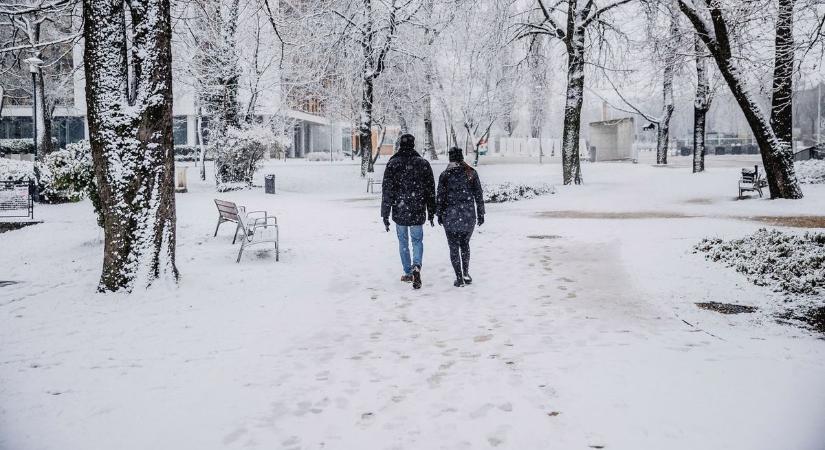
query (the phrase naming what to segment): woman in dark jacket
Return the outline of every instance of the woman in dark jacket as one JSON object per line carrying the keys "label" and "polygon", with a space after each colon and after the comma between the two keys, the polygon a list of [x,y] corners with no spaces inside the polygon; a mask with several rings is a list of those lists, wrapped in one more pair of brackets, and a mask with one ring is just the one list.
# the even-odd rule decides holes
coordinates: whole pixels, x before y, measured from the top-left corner
{"label": "woman in dark jacket", "polygon": [[459,287],[472,283],[472,279],[468,272],[470,256],[469,242],[476,223],[480,226],[484,223],[484,216],[485,212],[482,189],[478,174],[474,169],[464,162],[462,150],[454,147],[449,150],[449,163],[445,171],[440,175],[437,190],[437,202],[436,213],[438,217],[438,223],[444,227],[448,241],[451,260],[456,276],[454,286]]}

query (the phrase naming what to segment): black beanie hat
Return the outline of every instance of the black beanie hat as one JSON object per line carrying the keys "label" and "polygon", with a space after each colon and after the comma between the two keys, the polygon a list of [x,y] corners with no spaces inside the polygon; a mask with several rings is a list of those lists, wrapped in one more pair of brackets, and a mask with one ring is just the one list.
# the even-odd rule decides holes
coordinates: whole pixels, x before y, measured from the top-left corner
{"label": "black beanie hat", "polygon": [[463,152],[460,148],[456,147],[452,147],[449,151],[448,154],[450,163],[451,162],[459,162],[463,161]]}
{"label": "black beanie hat", "polygon": [[399,146],[402,149],[415,149],[415,139],[413,135],[409,134],[405,134],[400,137]]}

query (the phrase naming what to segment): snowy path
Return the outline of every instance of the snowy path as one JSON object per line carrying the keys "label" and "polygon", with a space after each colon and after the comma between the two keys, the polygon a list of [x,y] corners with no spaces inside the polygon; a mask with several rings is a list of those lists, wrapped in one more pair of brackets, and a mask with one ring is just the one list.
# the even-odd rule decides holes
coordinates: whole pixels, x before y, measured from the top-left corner
{"label": "snowy path", "polygon": [[[213,239],[215,194],[204,184],[179,197],[179,266],[184,276],[178,289],[160,286],[145,293],[113,298],[92,294],[99,270],[101,236],[85,204],[42,208],[46,224],[0,235],[0,278],[22,282],[0,288],[0,449],[180,449],[184,448],[393,449],[467,448],[560,449],[821,449],[825,438],[825,341],[800,330],[777,325],[763,315],[721,316],[692,305],[709,299],[764,305],[774,294],[746,283],[742,277],[688,252],[691,245],[708,234],[741,235],[763,225],[723,216],[822,214],[823,189],[808,191],[809,198],[799,203],[732,202],[724,187],[736,169],[711,171],[700,186],[672,186],[669,170],[627,165],[587,166],[588,185],[536,200],[489,207],[488,221],[473,237],[473,286],[454,289],[442,230],[426,228],[424,290],[414,291],[400,282],[395,237],[380,228],[375,197],[361,194],[361,182],[349,176],[352,166],[276,167],[283,192],[273,198],[251,191],[219,196],[280,214],[285,250],[277,265],[268,253],[251,252],[236,266],[229,224]],[[542,211],[671,211],[700,217],[649,218],[614,220],[548,218]],[[479,171],[486,180],[555,180],[557,166],[529,167],[484,165]]]}

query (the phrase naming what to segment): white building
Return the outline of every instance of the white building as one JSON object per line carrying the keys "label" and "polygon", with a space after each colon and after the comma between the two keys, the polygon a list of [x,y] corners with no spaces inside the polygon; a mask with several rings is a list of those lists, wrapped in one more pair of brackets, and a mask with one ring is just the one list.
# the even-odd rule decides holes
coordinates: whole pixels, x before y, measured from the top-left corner
{"label": "white building", "polygon": [[[277,81],[272,83],[273,88],[260,93],[255,118],[268,123],[274,115],[285,114],[288,123],[293,124],[290,142],[286,156],[299,158],[311,152],[349,152],[352,148],[351,130],[345,125],[331,121],[318,112],[317,105],[304,110],[292,109],[281,110],[282,100]],[[73,67],[80,67],[73,74],[72,94],[66,103],[56,107],[52,118],[52,134],[60,147],[89,137],[86,116],[85,80],[82,65],[82,44],[76,44],[73,50],[71,59]],[[190,85],[179,78],[179,74],[175,73],[173,79],[173,124],[175,145],[198,145],[197,121],[194,93]],[[32,122],[32,102],[29,94],[15,96],[14,101],[6,101],[0,119],[0,139],[29,139],[33,137]],[[242,102],[250,96],[241,87],[240,96]],[[292,103],[311,105],[301,101]],[[209,118],[205,117],[204,122],[208,123]]]}

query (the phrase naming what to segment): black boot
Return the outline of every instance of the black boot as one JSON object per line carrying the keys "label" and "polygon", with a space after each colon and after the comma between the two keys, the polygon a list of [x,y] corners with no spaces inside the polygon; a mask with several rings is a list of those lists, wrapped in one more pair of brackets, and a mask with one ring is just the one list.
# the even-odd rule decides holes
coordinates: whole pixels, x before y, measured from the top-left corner
{"label": "black boot", "polygon": [[414,289],[420,289],[422,285],[422,283],[420,271],[420,267],[418,266],[414,266],[412,276],[413,276],[413,280],[412,285]]}
{"label": "black boot", "polygon": [[468,285],[472,284],[472,277],[468,274],[464,274],[463,276],[463,280],[466,285]]}
{"label": "black boot", "polygon": [[461,278],[457,278],[454,282],[454,286],[457,287],[464,287],[465,285],[465,283],[463,279]]}

